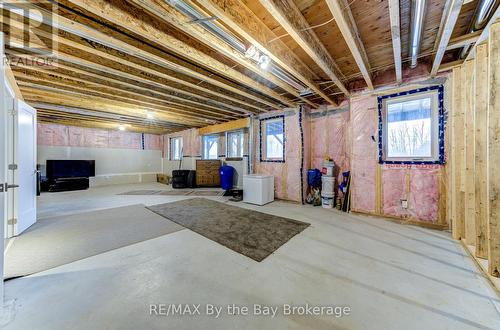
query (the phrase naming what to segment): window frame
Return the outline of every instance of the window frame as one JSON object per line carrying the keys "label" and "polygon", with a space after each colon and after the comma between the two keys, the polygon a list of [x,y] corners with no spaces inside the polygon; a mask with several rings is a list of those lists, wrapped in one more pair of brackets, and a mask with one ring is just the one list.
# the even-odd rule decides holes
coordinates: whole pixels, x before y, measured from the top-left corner
{"label": "window frame", "polygon": [[[177,136],[179,137],[170,137],[169,140],[169,160],[173,161],[177,161],[181,160],[183,156],[182,153],[183,144],[183,140],[181,136]],[[173,144],[175,140],[179,140],[179,158],[175,158],[174,153],[174,146]]]}
{"label": "window frame", "polygon": [[[244,131],[242,130],[236,130],[232,131],[229,131],[225,132],[226,145],[225,156],[227,158],[243,158],[244,154]],[[234,135],[232,134],[237,134],[239,135],[238,148],[242,148],[241,149],[237,156],[230,155],[229,151],[230,149],[230,141],[229,139],[230,135]]]}
{"label": "window frame", "polygon": [[[444,122],[443,95],[443,85],[412,90],[378,97],[379,136],[378,142],[379,160],[379,164],[444,164],[444,132],[445,126]],[[387,144],[388,140],[387,117],[387,103],[391,103],[397,100],[406,101],[422,98],[431,95],[431,157],[387,157]]]}
{"label": "window frame", "polygon": [[[280,115],[276,116],[270,117],[260,119],[259,122],[260,148],[260,162],[268,162],[281,163],[285,163],[286,155],[286,136],[285,115]],[[267,140],[263,142],[264,136],[267,138],[267,132],[262,127],[271,121],[277,121],[281,119],[283,130],[283,153],[281,158],[268,158],[266,154],[267,150],[266,151]]]}
{"label": "window frame", "polygon": [[[219,158],[219,151],[220,135],[218,134],[210,134],[206,135],[203,135],[202,138],[202,159],[205,160],[218,160]],[[208,155],[207,151],[205,149],[205,139],[211,137],[216,137],[217,153],[216,158],[209,158]]]}

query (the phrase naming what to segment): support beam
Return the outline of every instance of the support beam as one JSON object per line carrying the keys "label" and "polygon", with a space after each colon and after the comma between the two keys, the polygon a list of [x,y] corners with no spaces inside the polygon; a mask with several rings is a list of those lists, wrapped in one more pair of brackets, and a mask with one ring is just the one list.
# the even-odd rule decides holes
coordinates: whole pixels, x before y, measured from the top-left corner
{"label": "support beam", "polygon": [[205,135],[226,132],[249,127],[250,125],[250,118],[245,118],[237,120],[223,123],[208,126],[198,129],[199,136],[200,135]]}
{"label": "support beam", "polygon": [[488,171],[489,193],[489,206],[488,245],[489,273],[493,276],[500,277],[500,173],[499,169],[500,159],[500,110],[500,71],[500,33],[500,21],[491,25],[491,29],[489,33],[489,91],[488,114],[488,149],[488,158],[487,163]]}
{"label": "support beam", "polygon": [[[337,25],[341,32],[343,37],[347,44],[367,84],[369,90],[373,90],[373,85],[370,74],[370,64],[365,49],[358,32],[357,27],[349,7],[347,0],[325,0],[335,20]],[[391,21],[391,27],[392,25],[392,19]]]}
{"label": "support beam", "polygon": [[310,27],[307,21],[292,0],[260,0],[260,2],[267,10],[280,24],[285,30],[328,76],[339,88],[343,92],[347,95],[350,94],[338,77],[340,70],[335,62],[315,33]]}
{"label": "support beam", "polygon": [[488,211],[488,202],[487,159],[487,147],[488,137],[487,133],[488,127],[488,84],[488,44],[481,44],[476,47],[474,90],[475,134],[475,203],[476,233],[475,256],[482,258],[487,258],[487,226],[489,214]]}
{"label": "support beam", "polygon": [[[216,16],[231,28],[268,56],[275,62],[298,79],[331,104],[336,105],[336,102],[324,93],[319,86],[314,81],[314,76],[310,69],[305,66],[280,39],[269,42],[276,38],[275,34],[247,7],[239,0],[197,0],[195,1]],[[347,95],[348,91],[340,80],[336,78],[335,82],[340,89]],[[192,5],[194,1],[189,1]]]}
{"label": "support beam", "polygon": [[67,0],[72,4],[97,15],[101,18],[114,24],[124,30],[145,37],[150,41],[201,66],[209,70],[249,88],[278,101],[288,106],[294,107],[296,104],[263,84],[258,82],[234,69],[224,64],[182,41],[173,37],[164,31],[155,26],[155,21],[149,21],[144,17],[139,18],[131,12],[125,9],[130,6],[121,0],[104,1],[106,0]]}
{"label": "support beam", "polygon": [[442,13],[445,16],[442,34],[441,34],[431,70],[431,76],[435,76],[439,69],[441,62],[443,58],[454,28],[462,7],[463,0],[450,0],[449,10]]}
{"label": "support beam", "polygon": [[462,106],[461,87],[463,76],[463,70],[460,66],[453,69],[452,78],[452,93],[451,122],[451,162],[453,165],[451,176],[450,190],[452,227],[452,234],[453,238],[459,240],[465,237],[465,210],[464,205],[465,195],[462,189],[462,169],[464,161],[464,138],[463,134],[464,122],[464,115]]}
{"label": "support beam", "polygon": [[394,59],[394,63],[396,75],[396,81],[401,84],[402,80],[402,68],[401,45],[401,38],[400,15],[400,7],[399,0],[389,0],[389,10],[391,29],[391,33],[393,49]]}
{"label": "support beam", "polygon": [[465,70],[465,80],[462,76],[462,81],[464,82],[462,90],[463,104],[465,116],[464,132],[465,160],[465,237],[467,245],[475,245],[476,239],[475,208],[475,167],[474,169],[475,157],[475,133],[474,102],[473,96],[474,76],[474,61],[468,61],[464,64]]}

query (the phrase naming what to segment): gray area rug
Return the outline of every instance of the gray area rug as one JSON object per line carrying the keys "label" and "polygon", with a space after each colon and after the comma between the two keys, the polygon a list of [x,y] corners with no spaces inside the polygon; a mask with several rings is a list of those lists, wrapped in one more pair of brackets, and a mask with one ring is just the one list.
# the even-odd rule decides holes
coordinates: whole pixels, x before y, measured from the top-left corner
{"label": "gray area rug", "polygon": [[180,201],[151,206],[149,209],[189,229],[252,259],[260,262],[293,237],[309,226],[310,224],[234,206],[202,198],[193,198]]}
{"label": "gray area rug", "polygon": [[225,191],[209,190],[134,190],[136,191],[131,191],[119,194],[120,195],[153,195],[176,196],[188,196],[186,195],[193,196],[223,196]]}
{"label": "gray area rug", "polygon": [[146,209],[143,204],[135,205],[44,219],[40,220],[18,237],[13,238],[12,244],[8,247],[5,257],[5,269],[4,279],[28,275],[68,263],[157,237],[184,229],[183,227],[156,214]]}

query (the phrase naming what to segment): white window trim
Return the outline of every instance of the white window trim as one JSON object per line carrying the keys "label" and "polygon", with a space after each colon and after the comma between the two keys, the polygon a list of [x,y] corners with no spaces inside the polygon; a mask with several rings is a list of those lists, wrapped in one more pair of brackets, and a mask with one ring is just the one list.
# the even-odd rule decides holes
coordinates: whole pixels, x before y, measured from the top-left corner
{"label": "white window trim", "polygon": [[[181,160],[182,157],[183,141],[182,137],[170,137],[169,140],[169,152],[168,150],[169,156],[169,160],[173,161],[177,161]],[[180,142],[179,147],[180,148],[179,153],[179,158],[177,159],[175,158],[174,153],[173,143],[177,138]]]}
{"label": "white window trim", "polygon": [[[242,158],[244,154],[244,134],[243,130],[238,130],[234,131],[230,131],[226,132],[225,136],[226,142],[226,151],[225,149],[226,158]],[[231,156],[229,154],[229,144],[230,146],[229,139],[229,135],[234,134],[236,133],[239,135],[239,139],[242,141],[238,141],[238,147],[239,149],[241,144],[241,149],[240,151],[241,155]]]}
{"label": "white window trim", "polygon": [[[388,98],[382,101],[382,147],[382,160],[389,162],[395,161],[398,162],[433,162],[439,160],[439,95],[438,90],[432,90],[430,91],[422,92],[410,95],[405,95]],[[387,147],[388,145],[388,129],[387,124],[388,120],[387,115],[387,104],[396,103],[425,98],[431,95],[431,157],[388,157]]]}
{"label": "white window trim", "polygon": [[[284,118],[285,117],[281,116],[280,117],[274,118],[265,119],[260,122],[260,145],[262,149],[261,151],[260,160],[262,162],[285,162],[285,140],[286,142]],[[283,138],[282,145],[283,151],[281,157],[268,157],[267,152],[267,124],[274,122],[278,122],[282,123],[283,127]]]}
{"label": "white window trim", "polygon": [[[218,156],[219,151],[219,147],[220,137],[218,134],[211,134],[209,135],[203,135],[202,138],[202,159],[207,160],[214,160],[219,159],[219,154]],[[207,138],[208,137],[216,137],[217,139],[217,153],[216,157],[218,158],[209,158],[208,155],[207,151],[205,148],[205,138]]]}

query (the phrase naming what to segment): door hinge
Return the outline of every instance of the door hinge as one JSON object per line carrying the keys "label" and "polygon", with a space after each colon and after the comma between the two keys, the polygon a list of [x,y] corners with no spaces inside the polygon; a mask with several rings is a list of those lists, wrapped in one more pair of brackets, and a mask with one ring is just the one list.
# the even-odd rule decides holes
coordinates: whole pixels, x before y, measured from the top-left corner
{"label": "door hinge", "polygon": [[18,169],[18,165],[16,164],[9,164],[8,166],[8,170],[16,170]]}
{"label": "door hinge", "polygon": [[13,225],[17,224],[17,218],[12,218],[13,219],[9,219],[7,222],[8,225]]}

